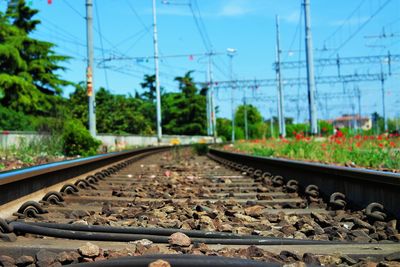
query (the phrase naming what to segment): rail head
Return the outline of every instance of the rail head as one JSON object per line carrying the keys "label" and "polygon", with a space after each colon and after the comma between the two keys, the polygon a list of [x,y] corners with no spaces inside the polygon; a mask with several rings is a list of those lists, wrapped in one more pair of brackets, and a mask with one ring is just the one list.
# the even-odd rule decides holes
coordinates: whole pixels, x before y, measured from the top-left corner
{"label": "rail head", "polygon": [[398,203],[398,197],[400,193],[400,175],[395,173],[337,166],[328,165],[284,159],[269,158],[229,152],[210,148],[209,153],[214,156],[227,160],[248,168],[270,173],[274,176],[282,178],[283,183],[293,180],[297,181],[299,186],[306,189],[310,186],[317,187],[322,196],[328,199],[334,194],[340,194],[344,195],[348,204],[357,209],[364,209],[374,203],[382,204],[387,213],[396,218],[400,218],[400,207]]}
{"label": "rail head", "polygon": [[400,186],[400,174],[396,173],[381,171],[357,168],[331,165],[293,160],[278,158],[273,158],[249,155],[247,154],[223,151],[218,149],[209,149],[210,153],[217,156],[220,156],[226,159],[237,160],[244,160],[247,162],[253,161],[259,163],[263,163],[266,165],[294,168],[305,171],[323,174],[327,174],[367,181],[391,185]]}
{"label": "rail head", "polygon": [[150,147],[132,150],[128,150],[119,152],[115,152],[87,157],[80,158],[63,161],[55,162],[24,168],[2,172],[0,172],[0,186],[11,183],[31,178],[37,176],[54,172],[67,170],[71,168],[75,168],[86,165],[92,163],[99,163],[103,162],[107,160],[117,159],[121,159],[137,155],[148,152],[161,150],[169,148],[168,146],[160,146],[158,147]]}

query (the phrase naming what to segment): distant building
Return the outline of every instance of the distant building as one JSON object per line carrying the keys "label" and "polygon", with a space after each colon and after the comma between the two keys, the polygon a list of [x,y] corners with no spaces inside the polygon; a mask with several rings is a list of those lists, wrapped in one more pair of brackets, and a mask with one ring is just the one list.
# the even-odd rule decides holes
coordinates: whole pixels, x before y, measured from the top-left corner
{"label": "distant building", "polygon": [[334,128],[360,128],[364,130],[370,130],[372,127],[372,121],[371,119],[367,117],[362,117],[357,115],[353,115],[345,114],[342,116],[332,120],[328,120],[328,122],[332,124]]}

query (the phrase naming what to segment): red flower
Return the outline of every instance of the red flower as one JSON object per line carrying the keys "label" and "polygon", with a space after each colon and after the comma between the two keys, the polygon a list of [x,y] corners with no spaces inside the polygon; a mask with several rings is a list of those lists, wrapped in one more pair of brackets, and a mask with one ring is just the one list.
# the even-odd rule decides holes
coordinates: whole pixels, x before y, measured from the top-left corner
{"label": "red flower", "polygon": [[384,144],[383,143],[379,143],[379,147],[383,148],[384,146]]}
{"label": "red flower", "polygon": [[395,148],[396,146],[396,144],[392,141],[389,143],[390,147]]}

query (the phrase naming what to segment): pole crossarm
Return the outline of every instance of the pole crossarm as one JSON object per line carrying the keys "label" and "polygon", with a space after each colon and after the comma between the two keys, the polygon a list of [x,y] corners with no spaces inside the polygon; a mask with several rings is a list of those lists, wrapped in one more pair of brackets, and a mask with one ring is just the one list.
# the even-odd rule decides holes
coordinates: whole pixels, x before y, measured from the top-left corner
{"label": "pole crossarm", "polygon": [[[356,74],[337,76],[319,76],[315,77],[316,84],[333,84],[340,83],[363,82],[380,81],[387,78],[387,74],[376,73],[374,74]],[[214,81],[213,84],[214,88],[223,89],[228,89],[234,86],[238,88],[248,88],[271,87],[276,87],[277,79],[260,79],[258,80],[244,80],[222,81]],[[307,78],[283,78],[282,82],[284,86],[290,86],[307,85]],[[205,86],[210,85],[203,83],[196,83]]]}
{"label": "pole crossarm", "polygon": [[[370,64],[379,63],[390,64],[394,62],[400,62],[400,55],[392,55],[389,53],[386,55],[362,56],[356,57],[345,57],[327,58],[315,59],[313,64],[317,67],[321,67],[342,65],[365,64]],[[306,68],[306,61],[288,61],[280,63],[280,69],[289,69]],[[271,65],[275,71],[276,67],[276,62]]]}
{"label": "pole crossarm", "polygon": [[[317,91],[316,95],[316,99],[320,99],[331,98],[329,99],[336,98],[354,98],[359,96],[359,92],[349,92],[343,93],[339,92],[329,93],[318,93]],[[261,95],[255,95],[257,96],[252,96],[244,98],[247,100],[251,100],[253,102],[266,102],[270,101],[273,102],[277,101],[277,97],[275,96]],[[304,99],[308,96],[306,94],[296,95],[285,94],[285,99],[290,102],[291,101],[295,101],[299,99]],[[221,99],[220,97],[219,101],[229,101],[232,99],[230,98],[225,98]],[[238,101],[243,100],[240,98],[236,98],[233,100]]]}

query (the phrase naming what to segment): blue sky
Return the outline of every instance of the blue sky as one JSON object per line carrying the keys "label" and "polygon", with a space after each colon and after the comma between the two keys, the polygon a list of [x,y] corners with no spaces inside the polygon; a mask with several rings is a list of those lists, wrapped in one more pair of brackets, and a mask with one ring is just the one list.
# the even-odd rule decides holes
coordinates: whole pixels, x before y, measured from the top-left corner
{"label": "blue sky", "polygon": [[[271,65],[275,59],[275,15],[280,15],[282,60],[304,60],[304,15],[301,10],[301,0],[284,0],[280,1],[264,0],[171,0],[169,5],[157,0],[157,10],[160,56],[177,55],[188,55],[162,59],[160,64],[161,84],[167,91],[178,90],[173,78],[190,70],[195,70],[194,77],[198,82],[206,80],[207,58],[199,56],[188,57],[194,54],[203,54],[207,51],[202,41],[190,8],[190,2],[199,20],[199,9],[206,33],[214,50],[223,54],[215,57],[214,80],[220,81],[229,80],[229,60],[225,52],[228,47],[238,49],[233,61],[234,76],[238,79],[259,79],[276,77]],[[108,87],[113,93],[126,94],[139,91],[143,75],[153,73],[153,61],[131,59],[138,57],[151,57],[153,53],[151,0],[94,0],[94,34],[96,67],[94,71],[94,85]],[[386,54],[389,49],[392,54],[400,54],[400,0],[361,0],[343,1],[311,0],[311,19],[314,42],[315,58],[335,56],[365,56]],[[73,57],[66,65],[68,71],[61,73],[63,78],[77,82],[85,79],[86,55],[85,0],[53,0],[50,6],[46,0],[32,0],[32,6],[40,10],[37,18],[43,21],[34,35],[38,38],[56,43],[58,52]],[[368,115],[375,111],[382,112],[380,82],[317,86],[318,93],[335,92],[339,94],[352,91],[357,85],[362,93],[362,114]],[[266,119],[276,112],[276,103],[263,100],[264,96],[276,96],[276,87],[261,87],[255,90],[244,88],[234,90],[235,106],[240,103],[244,89],[249,98],[248,102],[257,106]],[[302,121],[308,118],[304,86],[284,87],[288,100],[301,96],[298,100],[285,101],[286,115]],[[351,113],[355,99],[341,96],[318,101],[318,114],[320,118],[334,117],[344,113]],[[400,116],[399,61],[391,66],[394,73],[386,82],[387,113],[389,117]],[[220,116],[230,118],[230,89],[219,89],[217,95],[217,103],[220,107]],[[354,65],[341,68],[343,74],[380,72],[380,65]],[[283,78],[305,77],[305,69],[283,71]],[[336,75],[336,68],[315,69],[318,75]],[[71,88],[66,88],[65,95],[71,93]],[[383,39],[383,28],[387,37]],[[3,0],[2,11],[6,7]],[[101,66],[107,66],[106,72]]]}

